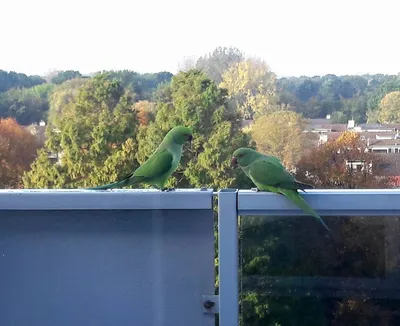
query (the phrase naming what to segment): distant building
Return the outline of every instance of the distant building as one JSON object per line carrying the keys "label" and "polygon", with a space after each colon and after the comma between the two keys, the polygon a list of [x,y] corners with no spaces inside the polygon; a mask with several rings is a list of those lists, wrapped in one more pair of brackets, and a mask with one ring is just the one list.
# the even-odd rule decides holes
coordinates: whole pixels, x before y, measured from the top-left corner
{"label": "distant building", "polygon": [[46,124],[43,120],[38,123],[34,123],[25,127],[25,129],[35,136],[41,147],[42,146],[43,146],[45,142],[46,139],[45,134],[46,128]]}
{"label": "distant building", "polygon": [[[41,146],[45,146],[44,145],[46,138],[45,132],[46,130],[46,122],[42,120],[38,123],[34,123],[25,127],[31,134],[35,135],[40,145]],[[63,152],[58,153],[48,152],[48,159],[49,157],[51,163],[56,164],[61,164],[61,159],[64,154]],[[54,132],[59,133],[61,131],[57,129],[53,129]]]}

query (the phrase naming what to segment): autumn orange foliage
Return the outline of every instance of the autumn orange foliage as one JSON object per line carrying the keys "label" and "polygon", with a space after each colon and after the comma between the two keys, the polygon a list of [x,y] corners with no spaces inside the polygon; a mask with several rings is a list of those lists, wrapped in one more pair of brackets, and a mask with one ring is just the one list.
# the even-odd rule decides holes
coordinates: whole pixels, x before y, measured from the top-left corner
{"label": "autumn orange foliage", "polygon": [[154,108],[154,103],[147,101],[138,101],[134,106],[134,110],[136,110],[138,119],[141,126],[146,125],[148,125],[152,117],[153,112]]}
{"label": "autumn orange foliage", "polygon": [[297,178],[300,180],[310,182],[318,188],[339,188],[344,189],[367,188],[387,188],[392,187],[390,178],[380,176],[379,166],[381,159],[378,155],[366,151],[366,146],[360,139],[358,133],[352,132],[343,132],[338,139],[330,141],[319,147],[314,148],[301,158],[297,165]]}
{"label": "autumn orange foliage", "polygon": [[9,118],[5,119],[0,119],[0,188],[21,188],[22,184],[21,179],[24,171],[27,171],[35,158],[37,150],[39,146],[35,136],[18,124],[15,119]]}

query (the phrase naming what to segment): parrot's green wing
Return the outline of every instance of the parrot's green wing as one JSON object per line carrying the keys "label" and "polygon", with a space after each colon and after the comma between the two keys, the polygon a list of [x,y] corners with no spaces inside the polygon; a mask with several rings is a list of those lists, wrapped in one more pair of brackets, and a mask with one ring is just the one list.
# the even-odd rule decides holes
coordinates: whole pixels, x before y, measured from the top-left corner
{"label": "parrot's green wing", "polygon": [[150,156],[148,160],[132,173],[122,179],[110,184],[88,189],[93,190],[101,190],[121,187],[135,184],[144,182],[145,183],[150,183],[162,177],[170,171],[172,167],[173,159],[173,155],[166,149],[161,150]]}
{"label": "parrot's green wing", "polygon": [[170,171],[172,167],[173,159],[173,155],[166,148],[160,151],[155,153],[132,174],[132,176],[144,178],[144,181],[149,181],[161,177]]}
{"label": "parrot's green wing", "polygon": [[285,195],[289,199],[291,200],[305,212],[311,215],[320,221],[321,224],[329,231],[329,229],[320,217],[297,192],[298,189],[303,189],[311,186],[296,181],[294,177],[279,163],[278,165],[276,161],[269,158],[263,158],[255,161],[250,165],[249,174],[256,185],[262,189],[259,190],[266,190]]}
{"label": "parrot's green wing", "polygon": [[292,189],[294,190],[299,188],[296,186],[294,177],[287,171],[285,169],[278,160],[273,160],[270,158],[262,158],[254,161],[250,166],[249,170],[249,174],[251,178],[255,183],[262,184],[268,186],[272,186],[278,188]]}
{"label": "parrot's green wing", "polygon": [[313,189],[314,187],[308,184],[299,182],[288,172],[277,158],[271,156],[255,160],[250,166],[249,173],[254,182],[274,187],[295,190]]}

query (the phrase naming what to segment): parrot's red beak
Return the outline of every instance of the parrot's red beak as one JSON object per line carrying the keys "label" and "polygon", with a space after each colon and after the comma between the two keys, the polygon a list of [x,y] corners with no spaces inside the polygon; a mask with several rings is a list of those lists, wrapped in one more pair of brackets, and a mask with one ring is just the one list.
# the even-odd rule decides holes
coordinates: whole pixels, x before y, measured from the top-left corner
{"label": "parrot's red beak", "polygon": [[233,167],[237,165],[238,164],[237,159],[236,157],[232,157],[231,162],[231,167]]}

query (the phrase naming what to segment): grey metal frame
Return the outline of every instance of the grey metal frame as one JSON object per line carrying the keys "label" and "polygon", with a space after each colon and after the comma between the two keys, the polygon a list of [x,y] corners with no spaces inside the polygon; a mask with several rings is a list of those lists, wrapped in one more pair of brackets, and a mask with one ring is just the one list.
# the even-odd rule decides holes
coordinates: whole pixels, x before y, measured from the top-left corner
{"label": "grey metal frame", "polygon": [[212,303],[215,299],[214,230],[213,190],[180,189],[172,192],[162,192],[155,190],[124,190],[102,191],[70,190],[1,190],[0,196],[0,325],[31,326],[70,325],[82,326],[87,325],[109,326],[120,325],[174,325],[213,326],[215,322],[215,310]]}
{"label": "grey metal frame", "polygon": [[[102,191],[72,190],[0,190],[0,219],[8,214],[15,216],[22,213],[25,223],[33,223],[29,217],[47,211],[47,217],[41,217],[43,221],[48,221],[52,211],[63,216],[78,211],[94,223],[97,213],[103,225],[110,225],[105,214],[117,214],[113,221],[118,221],[129,211],[143,222],[147,219],[139,215],[153,210],[152,222],[148,225],[154,233],[151,237],[155,248],[159,248],[160,243],[157,237],[166,225],[161,217],[163,209],[169,211],[170,216],[180,211],[191,211],[185,218],[189,219],[200,211],[207,212],[207,239],[197,239],[197,247],[193,250],[208,250],[207,255],[212,251],[210,229],[212,214],[213,190],[179,189],[173,192],[162,192],[155,190],[124,190]],[[219,258],[219,295],[215,296],[211,289],[200,295],[198,311],[202,313],[207,325],[213,321],[215,313],[219,313],[219,326],[239,326],[239,289],[238,216],[260,215],[269,216],[302,216],[304,213],[283,196],[270,193],[258,193],[249,190],[223,189],[218,192],[218,236]],[[354,190],[310,190],[302,195],[318,213],[324,216],[385,216],[387,241],[386,258],[390,263],[391,271],[387,273],[388,279],[396,277],[400,274],[400,262],[395,261],[399,246],[400,189],[382,190],[352,189]],[[214,277],[212,270],[208,266],[204,271],[207,282]],[[0,228],[0,243],[9,236]],[[5,260],[0,245],[0,269]],[[382,284],[382,290],[393,288],[391,283]],[[299,279],[286,279],[295,286],[299,283]],[[162,316],[154,319],[154,326],[162,322]],[[192,265],[187,267],[202,270],[203,266]],[[72,222],[79,226],[80,220],[78,216]],[[122,224],[112,226],[119,232]],[[180,248],[179,243],[174,243],[171,248]],[[173,229],[173,232],[184,232],[180,229]],[[347,285],[346,280],[338,280]],[[187,324],[196,325],[188,320]],[[393,273],[393,261],[396,267]],[[270,283],[277,281],[271,278]],[[1,238],[2,234],[6,234],[5,238]],[[209,263],[210,256],[206,256]],[[158,279],[157,284],[162,285]],[[319,283],[324,282],[320,278]],[[12,228],[16,225],[11,223]],[[3,227],[8,225],[3,223]]]}
{"label": "grey metal frame", "polygon": [[[271,193],[246,190],[232,191],[222,190],[219,193],[219,269],[220,286],[219,290],[220,310],[220,325],[239,326],[238,288],[239,280],[237,271],[239,254],[238,245],[237,220],[238,216],[301,216],[305,214],[284,196]],[[321,190],[313,189],[301,194],[306,201],[322,216],[388,216],[385,220],[386,228],[386,258],[393,270],[393,262],[399,247],[399,223],[396,217],[400,217],[400,189],[362,189],[340,190]],[[298,279],[285,278],[294,284],[302,281]],[[400,269],[400,262],[396,262],[398,271]],[[374,286],[380,285],[381,282],[377,281]],[[383,287],[389,287],[385,281]],[[394,276],[392,272],[386,276]],[[269,284],[278,281],[274,279]],[[338,281],[343,284],[343,280]],[[236,206],[236,212],[233,211]],[[236,215],[236,219],[232,216]]]}
{"label": "grey metal frame", "polygon": [[211,209],[213,189],[180,189],[170,192],[163,192],[152,189],[139,189],[125,190],[121,189],[109,191],[99,191],[75,189],[54,189],[50,190],[46,189],[10,190],[0,189],[0,209],[3,210],[97,210],[148,210],[177,209],[182,210]]}

